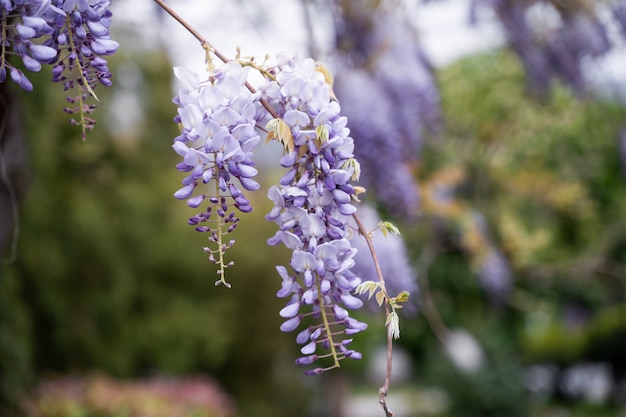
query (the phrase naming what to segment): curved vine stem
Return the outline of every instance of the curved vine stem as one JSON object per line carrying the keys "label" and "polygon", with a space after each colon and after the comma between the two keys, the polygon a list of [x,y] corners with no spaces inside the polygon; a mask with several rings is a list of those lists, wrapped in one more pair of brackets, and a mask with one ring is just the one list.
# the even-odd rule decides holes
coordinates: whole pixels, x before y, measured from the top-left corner
{"label": "curved vine stem", "polygon": [[[386,397],[389,391],[392,371],[392,360],[393,338],[389,331],[387,334],[387,359],[385,380],[383,385],[379,390],[379,403],[382,407],[385,413],[386,417],[393,417],[394,413],[389,409],[386,403]],[[380,284],[381,284],[381,291],[384,291],[386,300],[389,300],[390,298],[386,291],[384,284],[384,278],[372,240],[367,230],[356,213],[353,213],[353,217],[360,233],[365,239],[373,259],[377,276]],[[386,318],[389,318],[391,311],[388,303],[385,303],[385,312]]]}

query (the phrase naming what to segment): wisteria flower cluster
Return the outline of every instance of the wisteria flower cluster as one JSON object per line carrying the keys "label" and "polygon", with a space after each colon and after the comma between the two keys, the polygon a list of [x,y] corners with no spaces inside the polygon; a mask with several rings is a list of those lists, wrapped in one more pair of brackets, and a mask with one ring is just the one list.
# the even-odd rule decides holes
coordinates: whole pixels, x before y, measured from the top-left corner
{"label": "wisteria flower cluster", "polygon": [[[323,68],[317,68],[313,60],[284,59],[277,68],[276,79],[263,87],[261,92],[280,117],[268,123],[280,140],[288,144],[288,151],[279,163],[289,171],[281,178],[279,185],[271,187],[268,194],[275,206],[266,218],[279,225],[279,231],[267,243],[274,245],[281,242],[293,251],[290,263],[292,274],[283,266],[276,267],[284,282],[276,296],[289,298],[288,305],[279,312],[286,320],[281,327],[281,331],[292,332],[302,324],[306,327],[295,337],[303,355],[295,362],[301,365],[309,365],[325,357],[332,357],[332,365],[311,369],[306,374],[316,374],[339,366],[339,360],[346,358],[359,359],[362,354],[348,347],[352,339],[346,337],[364,330],[368,325],[350,317],[348,310],[359,309],[363,302],[351,294],[362,281],[353,272],[355,250],[350,241],[350,216],[357,210],[351,203],[357,192],[351,182],[358,178],[359,167],[353,155],[354,144],[347,127],[347,119],[340,114],[340,106],[333,96]],[[280,131],[285,126],[286,138]]]}
{"label": "wisteria flower cluster", "polygon": [[65,91],[76,89],[77,93],[66,98],[71,105],[64,110],[69,114],[77,115],[79,119],[71,118],[71,123],[82,127],[84,139],[87,130],[92,130],[96,121],[87,115],[94,111],[95,105],[85,103],[88,96],[95,96],[94,89],[99,84],[106,86],[111,86],[110,76],[107,62],[103,57],[114,53],[118,47],[118,43],[110,39],[109,28],[111,19],[110,0],[1,0],[0,33],[2,44],[0,55],[0,82],[4,82],[9,74],[11,79],[23,89],[30,92],[33,88],[32,83],[21,69],[17,67],[9,58],[15,56],[20,58],[24,67],[31,72],[39,72],[44,64],[52,66],[52,81],[62,83]]}
{"label": "wisteria flower cluster", "polygon": [[[190,173],[183,179],[183,187],[175,193],[175,198],[187,200],[188,207],[198,208],[207,198],[209,203],[205,210],[190,218],[188,223],[201,232],[209,232],[209,241],[216,247],[204,247],[211,261],[217,264],[220,278],[216,283],[231,286],[225,281],[224,270],[233,263],[224,261],[224,252],[234,243],[234,239],[226,242],[225,236],[236,229],[238,220],[235,209],[245,213],[253,210],[243,190],[256,190],[261,186],[252,178],[257,174],[252,152],[261,139],[254,128],[263,115],[258,108],[258,102],[244,86],[249,69],[234,63],[214,70],[208,80],[201,82],[197,74],[177,66],[174,71],[181,84],[178,96],[173,100],[179,106],[178,115],[175,119],[182,127],[182,132],[175,140],[173,148],[183,159],[177,166],[177,170]],[[202,192],[198,192],[198,184],[206,184]]]}
{"label": "wisteria flower cluster", "polygon": [[188,173],[175,196],[195,208],[209,200],[206,210],[190,218],[188,222],[201,232],[208,232],[212,246],[204,249],[219,267],[220,279],[215,284],[224,283],[224,269],[233,263],[224,261],[224,253],[235,241],[223,238],[237,226],[237,213],[253,210],[243,192],[259,189],[259,184],[252,179],[257,172],[252,159],[254,148],[261,140],[255,126],[264,124],[268,140],[275,139],[284,144],[285,152],[279,163],[287,170],[277,185],[270,187],[267,194],[275,206],[266,217],[280,228],[268,242],[271,246],[281,243],[293,251],[289,269],[285,266],[276,267],[283,283],[277,297],[289,298],[287,304],[279,313],[285,320],[280,329],[287,333],[303,327],[296,338],[303,356],[296,360],[299,365],[311,365],[320,359],[331,358],[321,366],[308,370],[306,374],[316,374],[339,366],[339,361],[345,358],[360,359],[361,353],[349,348],[352,335],[365,329],[367,325],[351,317],[348,311],[360,308],[363,302],[352,294],[362,281],[351,270],[356,252],[350,240],[353,234],[350,222],[356,208],[352,203],[360,189],[351,183],[358,178],[360,167],[353,154],[354,144],[329,82],[329,73],[310,59],[302,60],[281,56],[277,65],[262,71],[267,81],[252,93],[245,83],[250,67],[234,62],[212,69],[206,81],[201,82],[197,74],[178,68],[174,70],[182,85],[174,103],[179,105],[177,121],[182,127],[181,135],[176,138],[173,147],[183,160],[176,168]]}

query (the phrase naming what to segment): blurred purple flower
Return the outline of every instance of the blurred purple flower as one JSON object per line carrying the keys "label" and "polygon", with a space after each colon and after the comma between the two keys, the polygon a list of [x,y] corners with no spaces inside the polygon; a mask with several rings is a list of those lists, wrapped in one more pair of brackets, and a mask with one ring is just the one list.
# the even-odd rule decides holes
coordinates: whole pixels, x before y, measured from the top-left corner
{"label": "blurred purple flower", "polygon": [[357,145],[355,153],[363,167],[362,183],[375,197],[379,204],[395,216],[405,220],[413,219],[420,203],[418,189],[414,176],[426,132],[438,129],[441,121],[440,98],[431,67],[422,51],[415,31],[403,17],[382,7],[376,8],[356,7],[351,0],[337,1],[339,8],[335,20],[337,55],[336,93],[350,122],[350,128]]}
{"label": "blurred purple flower", "polygon": [[[512,50],[517,54],[525,69],[528,89],[533,93],[541,97],[548,96],[552,80],[557,79],[568,85],[575,92],[582,95],[586,94],[587,84],[583,71],[583,60],[587,57],[595,58],[606,53],[612,46],[609,40],[607,29],[607,21],[603,20],[595,6],[585,7],[562,6],[557,2],[542,2],[544,7],[550,7],[561,20],[557,29],[543,30],[531,24],[529,17],[531,7],[536,5],[532,2],[522,2],[514,0],[473,0],[470,13],[475,13],[475,8],[479,6],[491,8],[502,25]],[[613,8],[614,18],[621,24],[624,12],[622,2]]]}

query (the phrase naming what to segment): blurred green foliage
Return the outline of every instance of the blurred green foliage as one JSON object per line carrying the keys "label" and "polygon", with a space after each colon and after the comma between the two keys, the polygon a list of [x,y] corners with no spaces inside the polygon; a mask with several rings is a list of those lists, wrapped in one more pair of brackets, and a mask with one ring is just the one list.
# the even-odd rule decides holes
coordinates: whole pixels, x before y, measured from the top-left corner
{"label": "blurred green foliage", "polygon": [[[446,364],[445,356],[435,353],[442,348],[424,324],[405,323],[401,343],[413,353],[421,369],[452,396],[451,415],[478,416],[527,415],[529,409],[523,387],[523,365],[548,361],[564,367],[580,361],[609,362],[617,370],[626,368],[622,355],[618,354],[626,344],[626,218],[626,179],[621,172],[618,133],[626,120],[626,111],[620,103],[593,99],[578,99],[564,87],[557,86],[543,103],[526,96],[522,68],[510,51],[496,51],[464,59],[438,72],[446,130],[438,137],[431,138],[423,152],[419,176],[423,190],[422,221],[403,228],[422,282],[447,326],[469,329],[485,349],[487,365],[474,374],[466,374]],[[490,244],[498,246],[510,263],[514,286],[506,308],[493,308],[481,286],[477,270]],[[485,227],[475,218],[484,219]]]}
{"label": "blurred green foliage", "polygon": [[626,118],[626,110],[618,103],[576,99],[566,88],[555,88],[548,102],[540,103],[525,95],[522,70],[510,52],[501,51],[466,59],[442,71],[439,76],[446,126],[445,137],[430,141],[424,155],[422,174],[426,184],[435,179],[446,182],[456,197],[454,203],[480,212],[486,217],[489,228],[511,261],[514,269],[533,285],[534,291],[566,281],[575,286],[594,278],[602,280],[594,288],[588,296],[604,300],[610,292],[623,299],[625,294],[623,283],[618,279],[626,276],[624,241],[626,237],[626,223],[622,216],[626,207],[625,178],[621,174],[617,133]]}
{"label": "blurred green foliage", "polygon": [[[496,338],[488,339],[482,338],[486,355],[488,359],[482,367],[475,371],[470,372],[464,371],[452,365],[446,357],[440,353],[434,353],[431,359],[439,364],[433,371],[432,383],[444,388],[451,399],[450,407],[445,416],[473,417],[500,416],[523,417],[528,415],[529,407],[528,401],[521,376],[523,371],[520,363],[511,351],[500,343],[493,343]],[[492,345],[485,345],[485,342]]]}

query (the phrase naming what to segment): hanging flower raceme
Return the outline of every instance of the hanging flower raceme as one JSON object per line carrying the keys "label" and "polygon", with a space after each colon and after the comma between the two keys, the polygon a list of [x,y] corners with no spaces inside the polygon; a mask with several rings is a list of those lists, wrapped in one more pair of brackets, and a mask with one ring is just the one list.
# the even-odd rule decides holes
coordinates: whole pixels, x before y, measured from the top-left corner
{"label": "hanging flower raceme", "polygon": [[66,98],[73,106],[65,108],[65,112],[78,115],[78,119],[72,118],[71,123],[82,127],[84,139],[87,130],[93,129],[95,122],[89,115],[94,111],[95,105],[85,103],[88,96],[95,97],[94,88],[99,84],[111,86],[110,73],[104,56],[113,54],[118,48],[118,43],[110,39],[109,28],[111,19],[110,0],[1,0],[0,35],[3,46],[0,53],[0,82],[5,82],[8,72],[12,80],[25,90],[29,91],[33,90],[33,85],[21,69],[17,68],[10,62],[9,57],[14,55],[19,57],[28,71],[37,72],[46,64],[53,65],[52,80],[63,83],[64,90],[77,89],[77,94]]}
{"label": "hanging flower raceme", "polygon": [[174,141],[173,148],[182,158],[176,169],[189,174],[182,181],[183,187],[174,194],[176,198],[186,200],[189,207],[196,208],[208,201],[205,210],[190,218],[188,223],[201,232],[207,232],[212,246],[203,248],[209,255],[209,259],[218,265],[218,273],[222,276],[215,284],[222,283],[229,287],[224,278],[224,269],[232,264],[224,261],[224,253],[235,241],[226,241],[225,236],[236,228],[238,220],[237,212],[249,212],[253,209],[244,194],[244,190],[256,190],[260,186],[253,178],[257,173],[252,157],[253,151],[260,139],[255,129],[256,122],[264,114],[259,111],[257,101],[244,86],[248,70],[233,62],[215,70],[206,81],[201,82],[197,74],[176,66],[174,71],[181,84],[178,96],[173,99],[178,106],[178,115],[175,119],[181,126],[182,132]]}
{"label": "hanging flower raceme", "polygon": [[310,59],[300,62],[294,59],[283,59],[275,70],[275,79],[260,89],[260,94],[275,110],[278,117],[268,122],[269,138],[275,138],[284,144],[286,152],[279,163],[289,171],[280,179],[280,184],[269,189],[268,195],[275,205],[266,218],[277,223],[280,230],[267,242],[271,245],[282,243],[293,251],[290,264],[292,273],[284,266],[278,266],[277,270],[283,281],[277,296],[290,298],[279,314],[287,320],[280,327],[283,332],[291,332],[304,325],[296,338],[303,355],[295,362],[300,365],[310,365],[323,358],[332,358],[328,364],[306,371],[307,374],[316,374],[339,366],[339,361],[345,358],[359,359],[362,355],[349,347],[352,335],[365,329],[367,325],[351,317],[348,311],[360,308],[363,302],[351,294],[362,281],[351,270],[356,252],[349,240],[351,215],[357,210],[350,202],[357,192],[351,182],[359,176],[358,164],[353,157],[353,141],[346,126],[348,120],[340,115],[340,106],[333,98],[331,87],[327,81],[327,73]]}
{"label": "hanging flower raceme", "polygon": [[111,86],[111,80],[107,62],[103,57],[114,53],[120,45],[116,41],[110,39],[109,28],[111,20],[110,0],[52,0],[56,7],[50,19],[54,28],[54,33],[47,43],[59,51],[58,58],[53,67],[53,81],[63,83],[64,91],[73,90],[77,91],[74,96],[68,96],[67,101],[74,106],[65,108],[65,113],[78,115],[79,119],[71,118],[71,123],[82,127],[84,137],[86,130],[92,130],[96,121],[86,115],[93,112],[95,105],[86,103],[85,99],[89,96],[95,96],[94,88],[98,85]]}
{"label": "hanging flower raceme", "polygon": [[21,69],[15,67],[9,60],[9,55],[19,56],[27,70],[34,72],[40,71],[43,64],[48,64],[55,60],[57,53],[57,49],[33,41],[50,36],[54,32],[48,17],[53,12],[49,1],[13,1],[3,0],[1,6],[0,26],[2,46],[0,60],[0,82],[4,82],[7,77],[7,70],[13,81],[26,91],[32,91],[33,87],[31,82]]}

